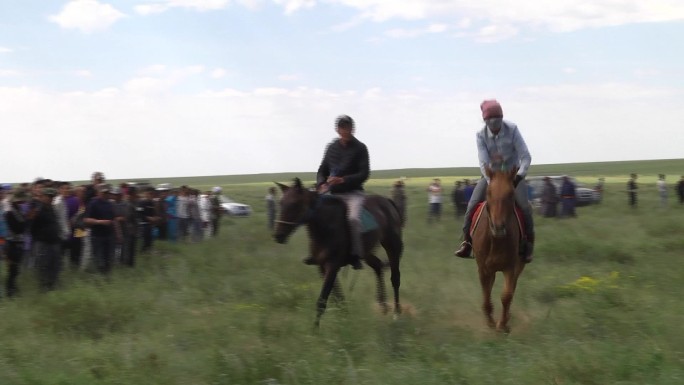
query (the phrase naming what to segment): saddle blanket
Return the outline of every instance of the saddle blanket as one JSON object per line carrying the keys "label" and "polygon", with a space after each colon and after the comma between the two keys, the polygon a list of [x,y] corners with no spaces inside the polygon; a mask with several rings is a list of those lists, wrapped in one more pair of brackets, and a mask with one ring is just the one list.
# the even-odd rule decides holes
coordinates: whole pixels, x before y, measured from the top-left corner
{"label": "saddle blanket", "polygon": [[[471,238],[477,227],[483,212],[485,212],[486,202],[479,202],[472,215],[472,219],[471,224],[469,231]],[[520,231],[521,239],[526,239],[525,229],[524,216],[521,209],[516,205],[515,208],[515,213],[517,221]]]}

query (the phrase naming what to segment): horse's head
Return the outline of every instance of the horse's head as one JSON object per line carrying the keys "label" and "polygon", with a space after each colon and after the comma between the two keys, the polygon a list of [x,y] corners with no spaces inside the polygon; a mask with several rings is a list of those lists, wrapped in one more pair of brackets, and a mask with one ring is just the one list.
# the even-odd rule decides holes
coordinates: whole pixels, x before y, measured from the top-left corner
{"label": "horse's head", "polygon": [[274,238],[279,243],[286,243],[288,237],[298,226],[306,222],[308,215],[310,215],[310,209],[312,200],[311,196],[316,194],[304,188],[299,178],[295,178],[291,187],[280,183],[276,183],[282,191],[282,197],[280,201],[280,209],[278,218],[275,222]]}
{"label": "horse's head", "polygon": [[515,192],[514,181],[518,168],[516,167],[510,170],[493,170],[486,166],[486,174],[490,181],[487,190],[487,206],[490,230],[493,237],[503,237],[507,235],[506,226],[508,219],[513,212],[515,203]]}

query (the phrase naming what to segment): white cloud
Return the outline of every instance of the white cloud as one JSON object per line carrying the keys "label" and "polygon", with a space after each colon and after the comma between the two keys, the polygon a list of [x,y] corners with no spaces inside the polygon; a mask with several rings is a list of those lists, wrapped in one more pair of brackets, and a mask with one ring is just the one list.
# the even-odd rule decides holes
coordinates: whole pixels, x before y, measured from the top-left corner
{"label": "white cloud", "polygon": [[389,30],[385,32],[386,36],[394,38],[412,38],[428,34],[441,33],[446,31],[450,28],[447,24],[439,23],[434,23],[422,28],[406,29],[398,28]]}
{"label": "white cloud", "polygon": [[227,73],[225,69],[221,68],[214,68],[210,73],[210,77],[215,79],[219,79],[225,77]]}
{"label": "white cloud", "polygon": [[[138,14],[145,15],[161,13],[173,8],[183,8],[198,11],[209,11],[225,9],[230,4],[230,0],[165,0],[157,2],[141,4],[134,7],[134,9]],[[242,1],[241,3],[250,9],[255,6],[254,1]]]}
{"label": "white cloud", "polygon": [[6,53],[10,53],[14,51],[13,50],[9,48],[1,46],[0,47],[0,54]]}
{"label": "white cloud", "polygon": [[521,93],[528,96],[532,95],[542,97],[546,99],[566,100],[571,99],[576,99],[589,101],[593,104],[597,101],[656,100],[664,98],[680,98],[684,96],[684,90],[675,88],[655,87],[646,87],[634,84],[626,83],[603,83],[599,84],[565,84],[549,86],[524,87],[520,89]]}
{"label": "white cloud", "polygon": [[[480,42],[491,42],[511,38],[526,30],[536,31],[541,29],[556,32],[567,32],[576,30],[639,23],[677,21],[684,20],[684,2],[677,0],[654,0],[650,1],[634,0],[559,0],[551,2],[540,2],[536,0],[526,0],[516,1],[513,7],[508,0],[483,0],[475,2],[462,0],[449,1],[439,0],[392,0],[328,0],[358,10],[361,19],[376,22],[385,22],[389,20],[439,20],[451,22],[455,19],[459,20],[455,27],[467,30],[455,36],[473,37]],[[388,32],[389,37],[410,37],[422,35],[421,29],[395,29]],[[435,32],[446,32],[446,28]],[[357,20],[349,25],[358,24]]]}
{"label": "white cloud", "polygon": [[274,3],[283,6],[286,14],[291,14],[301,9],[311,8],[317,4],[316,0],[273,0]]}
{"label": "white cloud", "polygon": [[78,70],[73,73],[76,75],[76,76],[88,78],[93,76],[92,72],[88,70]]}
{"label": "white cloud", "polygon": [[11,77],[16,76],[20,74],[19,72],[15,70],[3,69],[0,68],[0,77]]}
{"label": "white cloud", "polygon": [[102,3],[95,0],[73,0],[66,4],[58,14],[49,16],[49,20],[57,24],[66,29],[76,29],[86,33],[101,31],[108,28],[122,18],[127,16],[108,4]]}
{"label": "white cloud", "polygon": [[278,76],[278,80],[285,81],[285,82],[296,81],[301,79],[301,75],[297,74],[283,74]]}
{"label": "white cloud", "polygon": [[506,40],[515,36],[519,33],[518,29],[510,25],[502,24],[498,24],[496,25],[489,25],[485,27],[479,29],[474,35],[475,39],[480,42],[487,43],[491,43]]}
{"label": "white cloud", "polygon": [[564,67],[563,69],[562,67],[562,72],[566,74],[573,74],[577,73],[577,69],[572,67]]}

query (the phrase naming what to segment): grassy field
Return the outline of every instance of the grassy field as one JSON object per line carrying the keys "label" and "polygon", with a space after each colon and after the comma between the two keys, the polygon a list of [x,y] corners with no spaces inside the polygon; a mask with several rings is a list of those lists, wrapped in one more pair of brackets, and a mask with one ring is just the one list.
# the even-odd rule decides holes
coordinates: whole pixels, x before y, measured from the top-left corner
{"label": "grassy field", "polygon": [[[219,237],[202,243],[174,245],[158,243],[156,253],[142,257],[136,269],[117,268],[109,281],[82,271],[64,270],[59,291],[38,294],[32,270],[21,275],[22,296],[14,300],[0,299],[0,385],[48,384],[73,385],[88,384],[509,384],[684,384],[683,284],[684,280],[684,207],[677,202],[672,188],[669,206],[661,209],[655,187],[656,174],[665,172],[671,186],[684,172],[684,160],[657,161],[535,166],[533,175],[571,173],[587,184],[593,184],[598,176],[606,176],[606,193],[602,204],[579,208],[577,219],[537,218],[538,243],[535,261],[523,272],[513,304],[512,332],[505,336],[486,329],[480,309],[481,295],[474,261],[453,258],[463,220],[454,218],[452,207],[447,203],[441,223],[426,224],[427,184],[432,177],[441,177],[448,191],[455,180],[478,175],[476,169],[399,170],[374,173],[368,189],[384,195],[397,177],[407,176],[409,211],[405,239],[401,292],[405,313],[397,320],[381,314],[374,302],[374,277],[369,267],[359,271],[344,270],[340,279],[348,301],[338,305],[331,303],[318,332],[312,330],[320,281],[315,268],[301,264],[307,245],[306,232],[300,229],[286,246],[274,243],[266,228],[264,196],[271,180],[288,181],[293,174],[176,179],[170,182],[204,187],[222,185],[226,194],[255,208],[252,218],[225,218]],[[624,190],[629,172],[640,173],[639,208],[630,210]],[[494,286],[498,297],[502,279]],[[302,175],[312,181],[314,174]]]}

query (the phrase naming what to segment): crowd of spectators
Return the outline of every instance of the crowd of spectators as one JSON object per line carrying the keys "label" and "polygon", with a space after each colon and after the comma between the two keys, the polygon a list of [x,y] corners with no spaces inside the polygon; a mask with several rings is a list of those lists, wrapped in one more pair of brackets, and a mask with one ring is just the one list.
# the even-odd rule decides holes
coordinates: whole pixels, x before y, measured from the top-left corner
{"label": "crowd of spectators", "polygon": [[18,292],[17,277],[22,269],[36,270],[39,288],[43,291],[56,289],[63,265],[108,276],[116,264],[134,268],[138,254],[152,254],[154,241],[181,242],[196,242],[218,235],[221,213],[220,186],[204,192],[185,186],[174,188],[168,184],[157,185],[125,183],[114,185],[106,183],[104,173],[94,172],[90,183],[75,186],[69,182],[40,178],[31,183],[25,183],[14,186],[7,184],[0,186],[0,257],[6,258],[8,268],[5,286],[6,295],[13,298]]}

